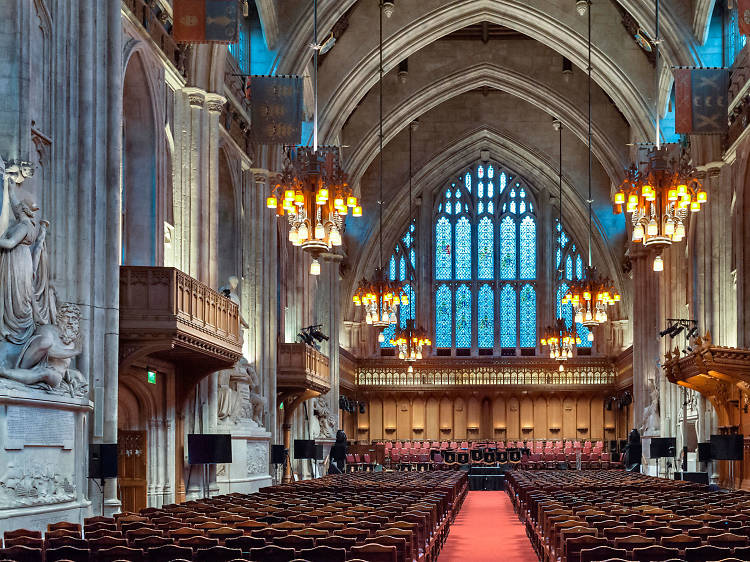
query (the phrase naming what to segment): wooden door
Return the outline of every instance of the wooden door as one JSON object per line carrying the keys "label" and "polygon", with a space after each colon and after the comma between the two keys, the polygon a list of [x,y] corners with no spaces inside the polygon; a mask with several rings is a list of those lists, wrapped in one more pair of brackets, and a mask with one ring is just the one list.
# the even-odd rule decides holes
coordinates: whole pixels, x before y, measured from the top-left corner
{"label": "wooden door", "polygon": [[119,497],[122,504],[122,511],[138,512],[147,506],[147,436],[145,431],[132,431],[118,430],[118,475]]}

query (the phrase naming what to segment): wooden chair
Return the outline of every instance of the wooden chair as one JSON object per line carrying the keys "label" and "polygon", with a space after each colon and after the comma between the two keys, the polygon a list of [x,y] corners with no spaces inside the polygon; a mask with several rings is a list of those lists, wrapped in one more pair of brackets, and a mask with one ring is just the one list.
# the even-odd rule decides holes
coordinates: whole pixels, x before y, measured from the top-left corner
{"label": "wooden chair", "polygon": [[707,541],[709,545],[723,547],[727,547],[731,548],[747,546],[749,544],[748,537],[737,534],[729,533],[722,533],[720,535],[709,537]]}
{"label": "wooden chair", "polygon": [[599,546],[604,546],[608,545],[607,539],[603,537],[599,537],[591,535],[585,535],[578,537],[573,537],[565,539],[564,554],[566,562],[578,562],[580,559],[580,550],[593,548]]}
{"label": "wooden chair", "polygon": [[254,561],[271,562],[288,562],[295,558],[295,550],[292,548],[285,548],[275,545],[268,545],[261,548],[254,548],[250,550],[249,559]]}
{"label": "wooden chair", "polygon": [[580,553],[580,562],[600,562],[616,558],[625,559],[627,555],[627,551],[624,549],[619,549],[609,546],[596,546],[598,547],[582,549]]}
{"label": "wooden chair", "polygon": [[689,547],[685,549],[684,556],[687,562],[705,562],[722,560],[731,556],[731,549],[726,547],[720,547],[708,545],[704,545],[699,547]]}
{"label": "wooden chair", "polygon": [[670,527],[655,527],[646,529],[641,533],[645,536],[655,538],[660,541],[663,537],[670,537],[679,535],[684,533],[678,529]]}
{"label": "wooden chair", "polygon": [[341,536],[345,537],[354,538],[359,542],[363,541],[369,537],[370,533],[368,530],[352,528],[352,527],[342,529],[333,531],[333,535]]}
{"label": "wooden chair", "polygon": [[24,529],[23,528],[10,531],[4,531],[4,540],[12,539],[18,537],[42,538],[42,535],[40,531]]}
{"label": "wooden chair", "polygon": [[225,540],[224,545],[229,548],[239,548],[245,553],[249,552],[251,548],[260,548],[266,545],[265,539],[257,537],[247,536],[240,536],[242,537],[229,538]]}
{"label": "wooden chair", "polygon": [[[387,527],[376,532],[373,542],[378,542],[378,539],[382,536],[386,536],[400,538],[404,539],[405,543],[405,559],[410,560],[419,558],[419,553],[420,547],[415,542],[415,535],[411,530],[392,527]],[[382,543],[386,545],[391,543]]]}
{"label": "wooden chair", "polygon": [[411,562],[412,558],[407,549],[407,541],[402,537],[398,537],[385,534],[383,534],[378,536],[365,539],[364,544],[376,544],[396,547],[397,553],[396,555],[399,562]]}
{"label": "wooden chair", "polygon": [[244,534],[249,534],[253,531],[263,529],[268,527],[269,524],[251,519],[233,525],[233,527],[243,530]]}
{"label": "wooden chair", "polygon": [[689,530],[687,534],[691,536],[699,537],[705,542],[711,537],[720,535],[723,531],[709,527],[701,527],[701,528]]}
{"label": "wooden chair", "polygon": [[129,543],[139,538],[152,537],[163,537],[163,531],[157,529],[152,527],[141,527],[125,531],[125,536]]}
{"label": "wooden chair", "polygon": [[223,544],[227,539],[240,537],[244,535],[243,530],[239,529],[236,529],[226,526],[213,529],[206,530],[206,535],[211,538],[215,538],[219,540],[220,544]]}
{"label": "wooden chair", "polygon": [[305,549],[298,551],[300,558],[312,562],[346,562],[347,551],[343,548],[336,548],[324,545],[320,545],[310,549]]}
{"label": "wooden chair", "polygon": [[96,539],[105,537],[120,538],[124,538],[123,533],[118,530],[114,530],[110,528],[102,528],[90,531],[85,531],[85,539]]}
{"label": "wooden chair", "polygon": [[351,547],[350,552],[351,556],[370,562],[397,562],[397,550],[395,546],[388,546],[375,543],[369,543],[371,544],[359,545]]}
{"label": "wooden chair", "polygon": [[293,548],[296,550],[307,549],[311,549],[316,546],[316,542],[314,538],[310,537],[304,537],[296,535],[288,535],[284,537],[278,537],[271,540],[271,544],[273,544],[285,548]]}
{"label": "wooden chair", "polygon": [[677,548],[681,550],[690,547],[694,547],[701,546],[702,542],[699,537],[695,537],[685,534],[680,534],[678,535],[660,537],[660,545],[671,548]]}
{"label": "wooden chair", "polygon": [[327,546],[339,549],[342,548],[348,551],[353,546],[357,544],[356,538],[352,538],[335,535],[325,537],[316,539],[315,542],[316,546]]}
{"label": "wooden chair", "polygon": [[204,536],[203,531],[199,530],[189,527],[181,527],[181,528],[168,531],[169,536],[176,540],[197,536]]}
{"label": "wooden chair", "polygon": [[304,528],[306,529],[297,530],[290,532],[291,535],[307,537],[311,537],[316,539],[316,544],[319,539],[324,538],[329,536],[328,531],[320,529],[310,528]]}
{"label": "wooden chair", "polygon": [[274,538],[277,538],[291,534],[285,530],[275,529],[271,527],[264,528],[266,529],[255,530],[251,532],[251,536],[263,538],[269,541]]}
{"label": "wooden chair", "polygon": [[82,549],[89,549],[88,540],[84,539],[72,537],[58,537],[46,540],[45,541],[45,549],[47,550],[64,546],[71,546]]}
{"label": "wooden chair", "polygon": [[623,548],[629,552],[631,552],[636,548],[641,548],[657,544],[656,543],[656,539],[639,535],[632,535],[625,537],[617,537],[614,542],[615,548]]}
{"label": "wooden chair", "polygon": [[65,545],[55,548],[49,548],[45,550],[45,562],[55,562],[63,560],[67,560],[73,562],[89,562],[90,552],[88,548],[79,548],[69,545]]}
{"label": "wooden chair", "polygon": [[70,530],[76,532],[80,537],[81,531],[81,525],[77,523],[62,521],[61,522],[53,523],[47,525],[47,532],[63,529]]}
{"label": "wooden chair", "polygon": [[145,551],[150,548],[174,544],[173,539],[162,536],[143,536],[141,537],[136,537],[129,541],[131,546],[135,548],[139,548]]}
{"label": "wooden chair", "polygon": [[97,551],[103,549],[111,548],[119,546],[128,546],[126,538],[118,537],[103,536],[103,537],[88,539],[88,544],[91,551]]}
{"label": "wooden chair", "polygon": [[180,538],[176,543],[178,546],[191,548],[195,552],[199,549],[207,549],[215,546],[219,546],[219,539],[203,536],[191,536],[193,537]]}
{"label": "wooden chair", "polygon": [[659,545],[652,545],[647,547],[642,547],[633,549],[632,556],[633,560],[640,562],[660,562],[675,559],[679,559],[680,553],[677,548],[669,548]]}
{"label": "wooden chair", "polygon": [[0,549],[0,560],[12,560],[16,562],[43,562],[43,550],[40,548],[33,548],[20,545]]}
{"label": "wooden chair", "polygon": [[750,546],[743,547],[737,547],[733,549],[733,555],[738,558],[748,560],[750,560]]}
{"label": "wooden chair", "polygon": [[150,562],[169,562],[178,559],[192,560],[192,556],[193,552],[191,548],[178,546],[173,544],[167,544],[162,546],[152,547],[147,550],[147,560]]}
{"label": "wooden chair", "polygon": [[237,559],[242,559],[243,555],[240,549],[229,548],[222,546],[215,546],[203,549],[195,550],[192,558],[193,562],[226,562]]}
{"label": "wooden chair", "polygon": [[144,560],[144,554],[142,550],[125,546],[115,546],[113,547],[105,548],[91,553],[90,561],[95,562],[113,562],[123,560],[138,562]]}
{"label": "wooden chair", "polygon": [[30,548],[36,548],[43,549],[45,545],[45,540],[41,538],[22,536],[17,537],[9,538],[5,538],[5,546],[6,548],[14,546],[26,546]]}
{"label": "wooden chair", "polygon": [[45,533],[45,538],[54,538],[66,536],[81,538],[81,532],[70,529],[64,528],[59,528]]}

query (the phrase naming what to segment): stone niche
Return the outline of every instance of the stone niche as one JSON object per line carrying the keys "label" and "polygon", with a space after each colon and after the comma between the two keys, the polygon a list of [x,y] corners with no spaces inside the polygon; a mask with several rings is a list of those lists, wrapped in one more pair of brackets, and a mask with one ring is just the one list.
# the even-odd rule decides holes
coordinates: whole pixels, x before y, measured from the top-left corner
{"label": "stone niche", "polygon": [[63,520],[82,523],[83,517],[89,515],[90,503],[86,497],[87,483],[87,450],[88,420],[92,407],[87,397],[76,397],[46,393],[33,389],[10,388],[0,384],[0,532],[20,528],[44,530],[47,524]]}

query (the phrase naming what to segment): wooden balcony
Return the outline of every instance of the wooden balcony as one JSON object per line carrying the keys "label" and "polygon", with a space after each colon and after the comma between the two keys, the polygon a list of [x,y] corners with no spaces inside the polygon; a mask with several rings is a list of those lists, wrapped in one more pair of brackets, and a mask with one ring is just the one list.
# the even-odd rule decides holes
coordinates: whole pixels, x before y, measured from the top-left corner
{"label": "wooden balcony", "polygon": [[120,270],[120,364],[133,362],[136,358],[152,356],[176,364],[181,364],[194,373],[205,373],[225,368],[235,363],[242,355],[242,340],[238,305],[216,291],[175,268],[122,266]]}
{"label": "wooden balcony", "polygon": [[331,386],[329,360],[326,356],[309,345],[302,343],[279,343],[278,350],[277,381],[277,389],[280,394],[302,393],[308,391],[321,394],[328,392]]}

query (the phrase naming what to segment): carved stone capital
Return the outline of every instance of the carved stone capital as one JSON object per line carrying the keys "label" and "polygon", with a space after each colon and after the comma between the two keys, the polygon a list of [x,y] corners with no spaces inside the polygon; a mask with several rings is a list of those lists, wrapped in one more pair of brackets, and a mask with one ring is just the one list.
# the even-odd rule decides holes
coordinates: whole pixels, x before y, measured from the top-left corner
{"label": "carved stone capital", "polygon": [[197,88],[184,88],[183,91],[188,97],[188,101],[191,107],[203,108],[206,101],[207,94],[204,90]]}
{"label": "carved stone capital", "polygon": [[205,96],[205,103],[206,109],[210,112],[219,113],[222,109],[227,100],[225,97],[218,94],[211,93],[207,93]]}

